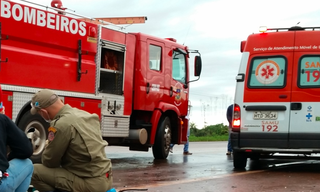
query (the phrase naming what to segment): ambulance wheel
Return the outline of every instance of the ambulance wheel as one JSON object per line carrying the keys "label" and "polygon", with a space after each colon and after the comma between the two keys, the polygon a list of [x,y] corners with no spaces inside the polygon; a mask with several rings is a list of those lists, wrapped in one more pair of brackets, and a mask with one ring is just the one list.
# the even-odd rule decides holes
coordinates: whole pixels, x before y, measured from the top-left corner
{"label": "ambulance wheel", "polygon": [[33,163],[41,163],[41,156],[45,148],[46,141],[48,133],[48,129],[49,125],[39,114],[33,115],[28,110],[22,117],[18,124],[18,127],[23,131],[24,131],[27,136],[31,142],[33,147],[33,155],[29,158],[31,159]]}
{"label": "ambulance wheel", "polygon": [[155,159],[166,159],[169,153],[169,149],[171,141],[171,128],[170,119],[167,117],[165,117],[161,119],[158,126],[155,139],[155,142],[152,148],[153,151],[153,155]]}
{"label": "ambulance wheel", "polygon": [[247,157],[245,153],[243,152],[235,152],[234,150],[233,155],[233,162],[234,168],[239,169],[244,169],[246,167],[247,161]]}
{"label": "ambulance wheel", "polygon": [[259,160],[260,158],[260,153],[252,153],[250,157],[251,160]]}

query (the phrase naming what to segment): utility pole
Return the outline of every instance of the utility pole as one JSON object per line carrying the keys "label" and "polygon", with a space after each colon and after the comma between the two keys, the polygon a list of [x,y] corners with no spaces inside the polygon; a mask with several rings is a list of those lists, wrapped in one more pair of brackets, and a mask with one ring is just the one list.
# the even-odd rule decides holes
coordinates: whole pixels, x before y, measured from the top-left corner
{"label": "utility pole", "polygon": [[206,102],[202,102],[203,117],[204,123],[204,128],[205,128],[207,124],[206,119],[206,111],[207,107],[210,107],[210,105],[205,103]]}

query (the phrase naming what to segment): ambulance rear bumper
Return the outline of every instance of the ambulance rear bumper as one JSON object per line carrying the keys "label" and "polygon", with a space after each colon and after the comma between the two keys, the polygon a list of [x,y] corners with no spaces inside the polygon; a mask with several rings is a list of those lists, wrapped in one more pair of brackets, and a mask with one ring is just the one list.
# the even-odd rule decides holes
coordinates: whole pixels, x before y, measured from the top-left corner
{"label": "ambulance rear bumper", "polygon": [[231,132],[231,144],[233,148],[233,151],[238,152],[256,153],[267,154],[281,153],[284,154],[307,154],[307,155],[311,154],[320,153],[320,137],[314,137],[314,133],[311,139],[310,134],[300,134],[301,137],[299,138],[293,136],[291,142],[287,137],[279,136],[275,139],[275,138],[270,139],[261,137],[260,138],[258,133],[255,137],[254,134],[251,134],[252,138],[245,136],[244,138],[240,137],[241,132]]}

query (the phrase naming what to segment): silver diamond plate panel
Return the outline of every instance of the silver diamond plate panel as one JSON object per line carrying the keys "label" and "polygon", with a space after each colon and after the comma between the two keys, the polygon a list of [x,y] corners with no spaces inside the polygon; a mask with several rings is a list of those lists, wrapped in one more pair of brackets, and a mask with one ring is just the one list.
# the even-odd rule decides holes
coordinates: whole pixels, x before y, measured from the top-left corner
{"label": "silver diamond plate panel", "polygon": [[18,114],[22,108],[26,103],[30,101],[33,95],[34,94],[26,93],[13,92],[13,96],[12,111],[12,120],[15,121],[17,117]]}
{"label": "silver diamond plate panel", "polygon": [[[119,95],[107,94],[100,94],[102,97],[102,104],[101,109],[102,115],[109,115],[122,116],[124,113],[124,96]],[[116,111],[112,111],[114,110],[114,103],[116,103]]]}
{"label": "silver diamond plate panel", "polygon": [[[34,93],[29,93],[13,92],[13,96],[12,111],[12,120],[15,121],[19,113],[23,106],[31,100]],[[63,100],[64,100],[64,97],[59,97]]]}
{"label": "silver diamond plate panel", "polygon": [[[73,97],[84,98],[97,99],[101,99],[101,97],[97,95],[93,94],[80,93],[76,92],[63,91],[57,90],[52,90],[61,97],[64,96]],[[15,91],[20,92],[29,93],[33,94],[43,88],[35,88],[29,87],[17,86],[1,84],[1,86],[2,90],[11,91]]]}
{"label": "silver diamond plate panel", "polygon": [[102,126],[101,130],[103,138],[104,137],[128,137],[129,135],[129,123],[130,119],[129,116],[103,116],[102,119],[101,126]]}
{"label": "silver diamond plate panel", "polygon": [[96,77],[95,86],[96,96],[99,92],[98,91],[100,84],[99,86],[100,82],[100,72],[101,56],[101,50],[102,52],[100,45],[101,34],[102,28],[100,25],[98,28],[98,34],[97,47],[97,51],[95,59],[96,65]]}

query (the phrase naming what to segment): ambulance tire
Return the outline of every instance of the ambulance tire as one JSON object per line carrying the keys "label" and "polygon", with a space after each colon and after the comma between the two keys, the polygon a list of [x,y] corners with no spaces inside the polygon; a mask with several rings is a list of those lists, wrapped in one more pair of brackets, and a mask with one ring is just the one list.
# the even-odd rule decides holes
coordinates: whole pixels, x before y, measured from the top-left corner
{"label": "ambulance tire", "polygon": [[171,141],[171,128],[170,119],[167,117],[163,117],[165,118],[161,118],[158,126],[157,129],[155,140],[154,144],[152,148],[153,152],[153,155],[155,159],[166,159],[169,153],[169,149]]}
{"label": "ambulance tire", "polygon": [[28,138],[29,138],[33,145],[33,155],[29,158],[31,159],[33,163],[41,163],[41,158],[43,151],[44,151],[48,133],[49,123],[46,122],[39,114],[33,115],[28,110],[22,117],[18,123],[18,126],[21,130],[25,132]]}
{"label": "ambulance tire", "polygon": [[234,150],[233,155],[233,160],[234,168],[237,169],[245,169],[247,162],[247,157],[245,153],[243,152],[235,152]]}
{"label": "ambulance tire", "polygon": [[255,160],[256,161],[260,159],[260,153],[252,153],[250,157],[251,160]]}

